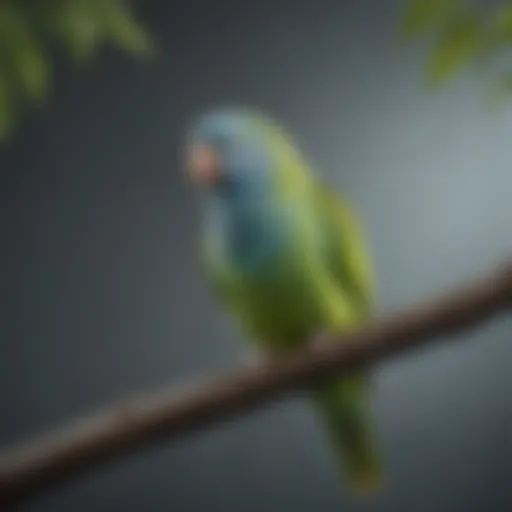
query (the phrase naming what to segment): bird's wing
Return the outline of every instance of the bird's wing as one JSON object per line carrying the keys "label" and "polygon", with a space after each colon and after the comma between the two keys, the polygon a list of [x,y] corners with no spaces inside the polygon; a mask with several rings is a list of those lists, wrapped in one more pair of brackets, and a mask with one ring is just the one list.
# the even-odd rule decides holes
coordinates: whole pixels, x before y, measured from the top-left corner
{"label": "bird's wing", "polygon": [[335,192],[323,183],[316,180],[312,188],[314,207],[325,235],[326,251],[327,262],[334,278],[345,291],[355,302],[362,317],[367,317],[372,309],[374,286],[371,260],[361,223],[355,211],[343,195]]}

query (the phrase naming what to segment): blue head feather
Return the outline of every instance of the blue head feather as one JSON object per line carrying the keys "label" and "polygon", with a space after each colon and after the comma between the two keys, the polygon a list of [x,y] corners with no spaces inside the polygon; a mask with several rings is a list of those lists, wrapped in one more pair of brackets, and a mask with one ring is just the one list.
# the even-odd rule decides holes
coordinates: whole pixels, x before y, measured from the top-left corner
{"label": "blue head feather", "polygon": [[266,144],[260,119],[252,113],[241,109],[222,109],[211,112],[199,119],[192,132],[192,141],[208,144],[215,150],[220,162],[221,176],[218,182],[207,190],[205,204],[208,227],[213,233],[229,263],[241,270],[262,272],[283,243],[285,238],[287,217],[279,200],[275,183],[274,162],[271,148]]}
{"label": "blue head feather", "polygon": [[222,171],[220,182],[211,190],[210,199],[221,199],[233,206],[237,203],[247,204],[253,201],[264,199],[272,192],[272,156],[265,142],[256,118],[246,111],[233,109],[219,109],[202,117],[196,125],[192,133],[192,140],[208,144],[214,149],[219,158]]}

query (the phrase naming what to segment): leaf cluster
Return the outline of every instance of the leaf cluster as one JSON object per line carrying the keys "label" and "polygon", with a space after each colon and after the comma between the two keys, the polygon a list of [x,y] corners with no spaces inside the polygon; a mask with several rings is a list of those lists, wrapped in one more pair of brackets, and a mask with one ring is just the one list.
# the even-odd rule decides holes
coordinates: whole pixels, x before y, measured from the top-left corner
{"label": "leaf cluster", "polygon": [[507,61],[506,57],[512,43],[512,3],[508,1],[478,2],[467,0],[407,0],[400,17],[399,29],[400,35],[407,40],[430,36],[432,41],[425,67],[425,78],[428,85],[437,86],[445,83],[464,70],[473,66],[480,68],[485,66],[498,74],[497,81],[498,87],[492,90],[501,93],[512,92],[512,71],[506,70]]}
{"label": "leaf cluster", "polygon": [[51,87],[52,71],[56,51],[62,51],[69,59],[78,64],[89,63],[100,47],[107,43],[132,54],[147,54],[152,48],[150,38],[138,21],[128,0],[0,0],[0,141],[10,134],[19,117],[20,111],[29,104],[40,104],[48,94]]}

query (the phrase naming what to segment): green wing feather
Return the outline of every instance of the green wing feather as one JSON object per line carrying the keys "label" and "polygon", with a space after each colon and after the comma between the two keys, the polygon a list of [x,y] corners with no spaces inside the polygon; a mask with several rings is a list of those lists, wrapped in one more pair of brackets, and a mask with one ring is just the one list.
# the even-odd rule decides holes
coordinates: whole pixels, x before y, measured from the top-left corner
{"label": "green wing feather", "polygon": [[[353,492],[360,493],[376,489],[381,483],[381,461],[369,405],[370,381],[366,372],[358,371],[332,381],[313,392],[314,399],[329,432],[334,449],[340,454],[339,461],[348,479],[349,485]],[[373,297],[374,289],[372,268],[368,249],[361,223],[347,199],[317,180],[313,188],[313,200],[320,224],[325,231],[327,262],[334,280],[349,298],[356,313],[356,324],[363,322],[371,313],[373,306]]]}
{"label": "green wing feather", "polygon": [[328,265],[332,272],[333,278],[357,305],[357,309],[363,319],[370,314],[373,307],[374,285],[372,267],[366,240],[363,232],[362,225],[350,203],[341,193],[337,193],[316,179],[313,190],[313,199],[315,206],[315,210],[319,216],[321,224],[326,231]]}

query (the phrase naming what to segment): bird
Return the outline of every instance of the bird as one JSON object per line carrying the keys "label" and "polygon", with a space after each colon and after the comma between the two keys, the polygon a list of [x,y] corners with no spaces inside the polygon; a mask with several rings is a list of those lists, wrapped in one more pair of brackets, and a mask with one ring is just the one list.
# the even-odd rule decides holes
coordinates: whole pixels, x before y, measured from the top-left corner
{"label": "bird", "polygon": [[[242,106],[215,107],[196,117],[187,134],[184,157],[188,176],[199,191],[203,222],[200,231],[201,260],[206,278],[213,294],[250,344],[266,359],[283,357],[304,346],[319,333],[341,335],[355,329],[369,319],[374,309],[375,284],[368,242],[361,222],[348,198],[326,183],[310,164],[284,126],[259,109]],[[381,452],[372,411],[370,368],[362,368],[331,378],[308,391],[310,402],[324,429],[337,464],[350,492],[360,496],[381,488],[383,472]]]}

